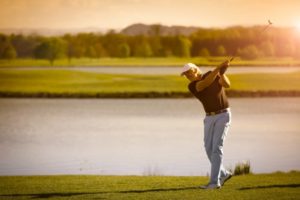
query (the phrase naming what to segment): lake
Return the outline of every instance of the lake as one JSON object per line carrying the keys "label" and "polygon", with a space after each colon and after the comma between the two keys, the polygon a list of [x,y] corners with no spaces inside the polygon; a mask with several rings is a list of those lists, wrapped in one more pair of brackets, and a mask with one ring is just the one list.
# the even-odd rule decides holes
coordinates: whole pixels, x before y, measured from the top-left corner
{"label": "lake", "polygon": [[[81,174],[122,175],[172,175],[187,176],[206,175],[209,171],[209,163],[203,147],[203,121],[204,113],[201,105],[196,99],[15,99],[0,99],[0,175],[28,175]],[[300,170],[300,158],[299,154],[300,146],[300,98],[231,98],[230,102],[232,111],[232,124],[225,142],[224,156],[224,163],[226,167],[233,167],[238,162],[250,160],[254,172],[259,173],[279,171]]]}

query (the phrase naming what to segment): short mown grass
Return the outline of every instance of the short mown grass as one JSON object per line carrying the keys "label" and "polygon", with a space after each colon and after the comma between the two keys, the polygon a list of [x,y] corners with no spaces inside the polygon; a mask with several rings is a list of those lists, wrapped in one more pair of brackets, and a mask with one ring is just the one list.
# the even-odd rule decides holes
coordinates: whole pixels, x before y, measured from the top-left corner
{"label": "short mown grass", "polygon": [[[182,66],[184,63],[191,62],[195,63],[200,66],[215,66],[227,59],[230,59],[230,55],[226,57],[193,57],[189,58],[171,57],[158,57],[142,58],[138,57],[122,58],[76,58],[69,60],[67,58],[59,59],[55,60],[53,66],[71,67],[76,66],[82,66],[80,67],[89,66],[149,66]],[[296,66],[300,66],[300,59],[285,57],[281,58],[273,57],[271,58],[262,58],[254,60],[244,60],[236,58],[231,62],[231,66]],[[6,60],[0,59],[0,67],[36,67],[51,66],[49,60],[35,59],[22,59]]]}
{"label": "short mown grass", "polygon": [[[105,96],[105,94],[118,94],[143,93],[141,94],[153,93],[157,94],[162,93],[177,93],[188,94],[187,86],[188,82],[185,78],[174,75],[135,75],[113,74],[102,74],[90,72],[84,72],[72,70],[6,70],[2,69],[0,72],[0,94],[10,93],[18,95],[35,94],[55,94],[59,96],[67,94],[71,96],[74,95],[88,95],[92,96],[101,94]],[[248,91],[252,92],[267,91],[296,91],[300,92],[300,72],[295,72],[293,73],[271,74],[236,74],[228,75],[231,81],[232,85],[229,91]]]}
{"label": "short mown grass", "polygon": [[4,176],[0,177],[0,199],[89,199],[109,199],[114,200],[127,199],[144,200],[148,199],[155,200],[173,199],[183,200],[193,200],[197,199],[206,200],[241,200],[239,199],[248,200],[258,199],[275,200],[284,199],[288,200],[299,199],[300,195],[300,172],[261,174],[251,175],[235,176],[229,181],[219,190],[205,190],[199,189],[199,186],[207,183],[208,177],[176,177],[154,176],[97,176],[93,175],[51,176]]}

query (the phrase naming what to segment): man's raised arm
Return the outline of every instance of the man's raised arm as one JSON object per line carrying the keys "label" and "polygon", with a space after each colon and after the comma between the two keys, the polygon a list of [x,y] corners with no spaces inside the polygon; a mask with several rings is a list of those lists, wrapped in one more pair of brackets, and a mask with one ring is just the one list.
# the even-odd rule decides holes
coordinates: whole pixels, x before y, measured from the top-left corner
{"label": "man's raised arm", "polygon": [[198,92],[203,90],[207,87],[212,84],[215,79],[219,74],[220,69],[222,69],[224,67],[228,67],[229,63],[228,59],[227,61],[224,62],[218,66],[206,77],[202,80],[197,82],[196,87],[196,89]]}

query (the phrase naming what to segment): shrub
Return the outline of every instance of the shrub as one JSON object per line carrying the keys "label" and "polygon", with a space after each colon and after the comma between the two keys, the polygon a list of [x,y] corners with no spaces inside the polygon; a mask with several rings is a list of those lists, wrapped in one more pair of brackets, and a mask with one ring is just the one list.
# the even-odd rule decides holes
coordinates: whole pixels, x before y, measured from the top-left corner
{"label": "shrub", "polygon": [[250,161],[245,161],[247,162],[241,162],[236,164],[234,171],[234,175],[240,175],[251,174],[252,172],[251,173],[251,168]]}

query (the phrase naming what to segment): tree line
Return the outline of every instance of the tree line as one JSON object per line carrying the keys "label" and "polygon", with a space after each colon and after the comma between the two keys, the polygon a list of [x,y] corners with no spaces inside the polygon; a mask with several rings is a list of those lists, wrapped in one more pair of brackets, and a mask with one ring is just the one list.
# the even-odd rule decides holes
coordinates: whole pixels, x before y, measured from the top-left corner
{"label": "tree line", "polygon": [[122,58],[131,57],[168,57],[172,56],[179,57],[195,57],[200,56],[204,57],[213,56],[223,56],[234,55],[239,56],[244,59],[254,59],[262,57],[291,57],[300,58],[300,33],[292,28],[278,28],[272,27],[262,33],[263,27],[258,26],[254,27],[232,27],[224,29],[207,29],[201,28],[188,36],[184,35],[161,35],[158,28],[151,31],[151,34],[130,36],[113,31],[103,34],[90,33],[66,34],[62,36],[50,37],[35,35],[26,36],[21,34],[12,34],[10,35],[0,34],[0,59],[29,58],[47,59],[52,64],[56,59],[64,57],[69,59],[86,57],[90,58],[113,57],[118,57]]}

